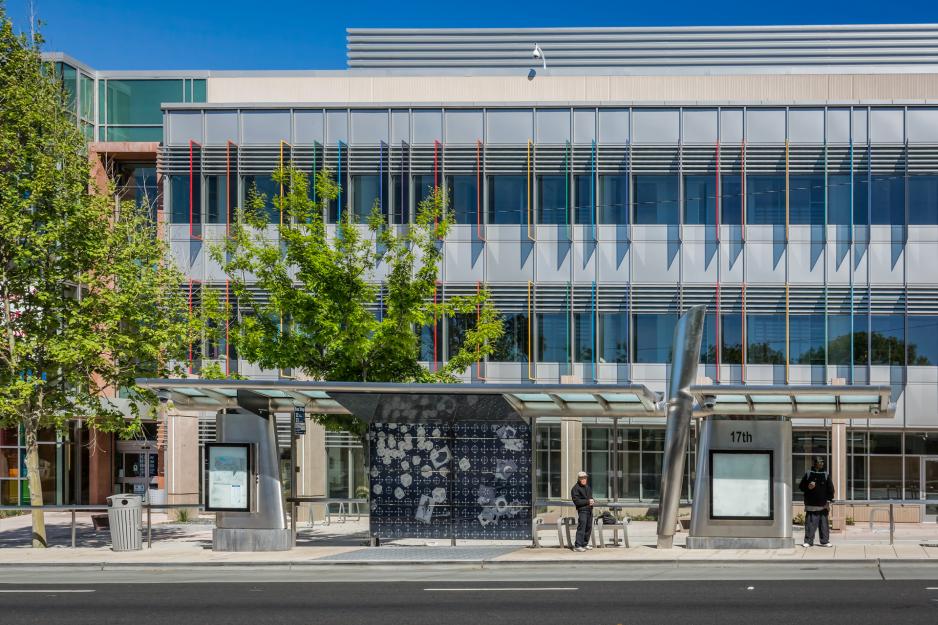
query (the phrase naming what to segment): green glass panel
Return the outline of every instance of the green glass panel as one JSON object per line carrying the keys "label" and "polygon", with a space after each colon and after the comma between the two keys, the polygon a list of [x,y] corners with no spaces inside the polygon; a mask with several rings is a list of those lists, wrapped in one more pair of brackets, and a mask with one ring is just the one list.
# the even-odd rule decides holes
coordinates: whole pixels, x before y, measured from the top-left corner
{"label": "green glass panel", "polygon": [[107,128],[106,137],[106,141],[138,141],[157,142],[162,141],[162,126],[155,126],[153,127],[111,127]]}
{"label": "green glass panel", "polygon": [[94,83],[93,79],[86,75],[80,74],[80,115],[84,120],[93,122],[94,118]]}
{"label": "green glass panel", "polygon": [[162,124],[161,103],[184,102],[183,80],[108,80],[107,85],[107,124]]}
{"label": "green glass panel", "polygon": [[81,121],[81,127],[82,133],[87,141],[94,141],[94,129],[93,124],[87,122]]}
{"label": "green glass panel", "polygon": [[58,67],[60,78],[62,81],[63,87],[67,95],[66,100],[68,110],[75,113],[77,105],[77,81],[78,71],[73,67],[64,63],[59,63]]}
{"label": "green glass panel", "polygon": [[[105,80],[100,80],[98,86],[98,105],[99,123],[103,124],[105,120],[106,85],[107,81]],[[102,135],[99,139],[103,141],[103,129],[99,131]]]}
{"label": "green glass panel", "polygon": [[195,79],[193,82],[192,102],[206,102],[207,95],[206,92],[206,81],[203,79]]}

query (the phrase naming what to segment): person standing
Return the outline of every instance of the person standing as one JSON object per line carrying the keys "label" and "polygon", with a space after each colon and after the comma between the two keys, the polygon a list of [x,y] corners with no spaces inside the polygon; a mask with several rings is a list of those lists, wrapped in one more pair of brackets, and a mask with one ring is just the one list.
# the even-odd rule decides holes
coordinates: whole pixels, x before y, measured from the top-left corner
{"label": "person standing", "polygon": [[591,488],[588,483],[588,474],[582,471],[577,474],[577,482],[571,490],[571,498],[577,510],[578,522],[574,550],[578,552],[582,552],[593,547],[589,543],[593,522],[593,508],[595,502]]}
{"label": "person standing", "polygon": [[816,530],[820,536],[820,546],[831,548],[829,519],[830,503],[834,498],[834,486],[829,474],[825,470],[825,460],[821,457],[815,457],[813,462],[812,469],[805,474],[800,483],[799,488],[804,495],[805,515],[805,535],[803,547],[809,547],[813,545]]}

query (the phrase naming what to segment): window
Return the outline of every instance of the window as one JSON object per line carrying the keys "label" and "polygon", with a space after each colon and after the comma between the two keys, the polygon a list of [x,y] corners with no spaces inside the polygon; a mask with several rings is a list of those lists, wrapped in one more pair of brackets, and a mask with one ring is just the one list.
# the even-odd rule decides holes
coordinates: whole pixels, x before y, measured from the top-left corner
{"label": "window", "polygon": [[867,472],[868,460],[868,433],[863,431],[847,430],[847,490],[846,497],[852,499],[868,499],[868,476]]}
{"label": "window", "polygon": [[613,497],[612,484],[614,477],[611,464],[611,455],[613,451],[613,444],[612,427],[583,427],[583,463],[584,469],[590,476],[590,484],[595,498],[605,499]]}
{"label": "window", "polygon": [[190,221],[190,177],[187,175],[169,175],[170,195],[170,222],[176,224],[188,224]]}
{"label": "window", "polygon": [[822,365],[826,364],[825,354],[826,350],[825,341],[825,319],[823,315],[790,315],[789,320],[789,359],[792,364],[815,365]]}
{"label": "window", "polygon": [[837,175],[829,174],[827,183],[828,187],[827,191],[828,203],[828,223],[832,225],[849,225],[851,222],[850,205],[851,196],[850,179],[850,175]]}
{"label": "window", "polygon": [[263,210],[266,211],[268,223],[273,224],[279,223],[280,219],[279,212],[274,203],[276,198],[279,198],[280,192],[280,184],[268,175],[247,175],[243,177],[244,200],[243,205],[248,209],[252,199],[261,199],[263,202]]}
{"label": "window", "polygon": [[566,175],[539,175],[537,179],[538,201],[538,210],[537,219],[539,224],[569,224],[568,205],[568,180]]}
{"label": "window", "polygon": [[827,317],[828,331],[828,365],[851,365],[851,349],[853,346],[854,364],[865,364],[866,344],[865,332],[862,336],[851,334],[851,314],[832,314]]}
{"label": "window", "polygon": [[888,175],[877,175],[872,177],[871,198],[871,223],[875,225],[895,225],[900,226],[905,224],[905,183],[904,178],[899,172]]}
{"label": "window", "polygon": [[476,175],[454,175],[445,177],[448,197],[448,208],[451,212],[456,224],[475,224],[479,223],[478,208],[478,180]]}
{"label": "window", "polygon": [[354,218],[358,223],[368,223],[373,211],[378,210],[382,217],[386,217],[387,212],[387,187],[382,184],[381,177],[376,174],[351,176],[351,183],[352,195],[351,199]]}
{"label": "window", "polygon": [[94,122],[94,80],[86,74],[82,73],[79,78],[80,106],[80,116],[84,121]]}
{"label": "window", "polygon": [[574,317],[575,331],[575,356],[577,362],[592,362],[594,332],[599,344],[598,362],[605,363],[628,363],[628,313],[624,311],[613,312],[599,313],[596,319],[592,313],[575,313]]}
{"label": "window", "polygon": [[504,333],[493,347],[493,352],[488,359],[492,361],[503,362],[528,362],[528,318],[526,313],[502,314]]}
{"label": "window", "polygon": [[475,326],[475,315],[458,313],[452,317],[447,318],[447,327],[448,331],[447,342],[447,358],[451,359],[457,354],[465,341],[467,332]]}
{"label": "window", "polygon": [[537,313],[538,348],[537,355],[537,360],[541,362],[564,363],[569,362],[569,316],[565,313]]}
{"label": "window", "polygon": [[184,102],[193,100],[185,88],[187,81],[180,79],[110,79],[101,81],[101,123],[106,126],[106,141],[161,141],[163,116],[161,103]]}
{"label": "window", "polygon": [[61,62],[56,64],[63,90],[65,91],[66,107],[73,115],[77,114],[78,88],[76,83],[78,73],[75,68],[67,64]]}
{"label": "window", "polygon": [[327,432],[326,437],[327,469],[327,497],[334,498],[359,498],[367,495],[367,481],[366,477],[363,450],[360,444],[353,435],[347,432]]}
{"label": "window", "polygon": [[183,80],[152,80],[146,79],[124,80],[108,79],[106,86],[106,114],[105,123],[138,125],[149,124],[161,125],[163,120],[161,104],[165,102],[184,102]]}
{"label": "window", "polygon": [[909,177],[909,224],[914,225],[938,225],[938,175],[919,175]]}
{"label": "window", "polygon": [[618,435],[620,453],[619,451],[618,465],[621,469],[618,494],[621,498],[637,500],[641,500],[641,484],[642,480],[641,465],[641,428],[619,428]]}
{"label": "window", "polygon": [[430,325],[421,326],[419,330],[419,360],[424,362],[437,363],[442,361],[442,349],[443,345],[442,324],[442,320],[438,320]]}
{"label": "window", "polygon": [[748,175],[747,180],[747,224],[754,225],[785,225],[785,176],[781,174],[772,174],[770,175]]}
{"label": "window", "polygon": [[902,435],[894,432],[869,432],[869,471],[870,499],[901,499],[902,483]]}
{"label": "window", "polygon": [[685,204],[684,223],[694,225],[711,225],[716,223],[716,205],[717,201],[716,184],[716,179],[714,175],[703,176],[699,175],[686,175],[684,179],[684,198]]}
{"label": "window", "polygon": [[743,204],[742,185],[742,178],[741,174],[722,174],[720,194],[721,202],[721,224],[736,225],[742,225],[742,208]]}
{"label": "window", "polygon": [[742,364],[743,343],[742,330],[742,316],[739,314],[721,314],[721,364],[733,364],[738,365]]}
{"label": "window", "polygon": [[227,223],[228,215],[228,198],[227,177],[223,175],[211,175],[206,177],[207,224],[222,224]]}
{"label": "window", "polygon": [[436,178],[432,175],[413,175],[414,200],[413,209],[413,214],[415,217],[418,213],[422,202],[432,195],[437,186]]}
{"label": "window", "polygon": [[646,224],[675,225],[679,223],[679,180],[677,175],[635,175],[635,224]]}
{"label": "window", "polygon": [[908,365],[913,366],[930,366],[938,365],[938,316],[932,315],[911,315],[908,319]]}
{"label": "window", "polygon": [[574,176],[574,187],[575,201],[574,205],[575,219],[576,223],[581,224],[588,225],[596,223],[596,215],[594,205],[596,195],[594,184],[594,177],[589,174],[578,174]]}
{"label": "window", "polygon": [[760,314],[758,315],[747,315],[747,332],[748,336],[747,357],[747,364],[785,364],[785,315],[773,314]]}
{"label": "window", "polygon": [[804,225],[823,225],[825,218],[825,190],[823,174],[813,174],[809,175],[791,175],[789,179],[789,218],[791,224]]}
{"label": "window", "polygon": [[538,425],[535,430],[535,446],[537,457],[536,482],[537,498],[562,498],[561,487],[561,430],[560,425]]}
{"label": "window", "polygon": [[628,224],[628,204],[628,176],[624,174],[604,175],[599,176],[598,222],[604,224]]}
{"label": "window", "polygon": [[488,177],[488,223],[497,225],[522,224],[527,224],[527,180],[525,176],[502,175],[494,176]]}
{"label": "window", "polygon": [[905,362],[905,344],[904,317],[900,315],[872,315],[870,319],[871,329],[871,365],[885,365],[902,366]]}
{"label": "window", "polygon": [[594,358],[594,347],[596,331],[594,314],[590,312],[578,312],[574,314],[574,362],[592,362]]}
{"label": "window", "polygon": [[600,313],[599,317],[600,343],[600,362],[607,363],[628,363],[628,334],[629,328],[628,313],[624,311]]}
{"label": "window", "polygon": [[[824,457],[826,465],[825,470],[830,472],[830,439],[828,430],[793,430],[792,435],[792,492],[794,501],[803,501],[803,494],[799,489],[801,478],[812,468],[814,457],[819,456]],[[836,497],[840,498],[841,494],[835,493]]]}
{"label": "window", "polygon": [[716,314],[706,314],[704,320],[703,334],[701,344],[699,362],[701,364],[716,364]]}
{"label": "window", "polygon": [[634,314],[634,338],[633,363],[669,363],[670,361],[674,328],[677,321],[677,315],[672,313],[665,314]]}
{"label": "window", "polygon": [[409,223],[410,219],[408,208],[409,186],[409,177],[398,174],[394,174],[391,180],[391,196],[393,220],[395,224],[404,224]]}

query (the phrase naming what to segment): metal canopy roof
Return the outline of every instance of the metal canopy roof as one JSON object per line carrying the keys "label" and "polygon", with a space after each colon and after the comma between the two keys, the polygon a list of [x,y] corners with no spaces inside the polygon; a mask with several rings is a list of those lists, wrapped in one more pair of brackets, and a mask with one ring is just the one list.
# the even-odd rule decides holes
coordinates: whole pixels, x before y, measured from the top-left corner
{"label": "metal canopy roof", "polygon": [[691,392],[695,400],[694,417],[718,415],[786,416],[796,418],[891,418],[896,406],[890,401],[891,394],[889,386],[788,385],[781,386],[709,385],[692,387]]}
{"label": "metal canopy roof", "polygon": [[[212,411],[237,405],[237,391],[250,391],[269,398],[272,411],[287,412],[302,404],[313,414],[352,414],[366,421],[414,421],[438,419],[503,419],[516,416],[526,420],[536,417],[665,417],[666,407],[660,396],[642,384],[423,384],[269,380],[139,379],[138,383],[172,400],[178,409],[186,411]],[[889,386],[777,386],[707,385],[690,387],[696,403],[693,416],[784,416],[800,418],[889,418],[894,412]]]}
{"label": "metal canopy roof", "polygon": [[[353,414],[366,421],[396,418],[403,420],[429,420],[427,411],[447,414],[457,419],[479,418],[487,414],[492,418],[508,409],[521,418],[527,419],[538,416],[574,416],[649,417],[663,416],[657,395],[643,385],[424,384],[347,382],[172,379],[139,379],[139,385],[167,394],[179,409],[195,411],[211,411],[237,405],[236,395],[238,390],[248,390],[269,398],[274,411],[288,412],[298,405],[305,405],[310,412],[326,414]],[[432,396],[453,398],[457,396],[467,397],[457,406],[438,402],[430,409],[429,403]],[[499,397],[504,409],[493,400]]]}

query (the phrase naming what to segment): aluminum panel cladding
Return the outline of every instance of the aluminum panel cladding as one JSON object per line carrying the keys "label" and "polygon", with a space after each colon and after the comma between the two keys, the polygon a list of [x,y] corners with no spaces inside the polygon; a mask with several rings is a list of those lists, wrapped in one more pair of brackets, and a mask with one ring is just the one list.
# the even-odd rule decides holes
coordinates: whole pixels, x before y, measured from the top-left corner
{"label": "aluminum panel cladding", "polygon": [[373,423],[369,430],[371,507],[371,533],[382,538],[472,538],[525,540],[531,537],[531,431],[529,426],[519,423],[477,422],[454,423]]}

